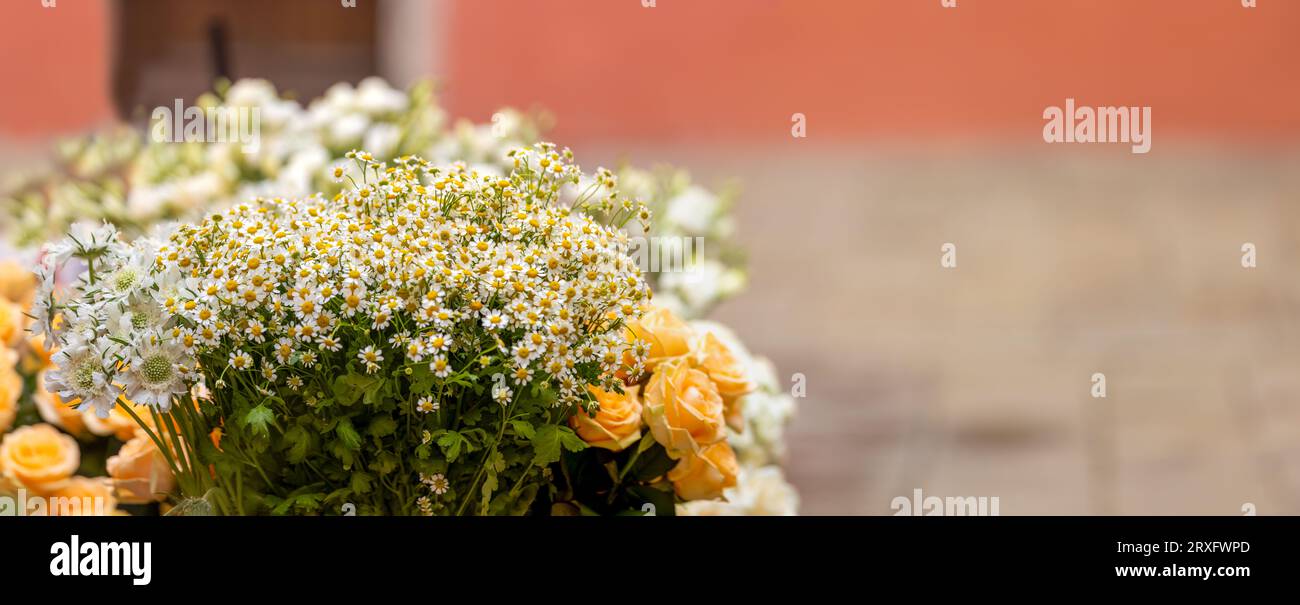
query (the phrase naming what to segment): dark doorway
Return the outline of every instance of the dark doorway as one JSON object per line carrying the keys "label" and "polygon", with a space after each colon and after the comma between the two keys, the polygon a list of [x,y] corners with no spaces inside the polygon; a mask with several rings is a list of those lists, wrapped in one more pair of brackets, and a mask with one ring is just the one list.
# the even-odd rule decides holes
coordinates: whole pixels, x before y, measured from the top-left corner
{"label": "dark doorway", "polygon": [[280,91],[305,100],[316,97],[337,81],[357,81],[376,72],[376,2],[363,1],[350,8],[334,0],[118,0],[114,9],[115,29],[113,64],[114,99],[119,115],[128,120],[147,114],[148,108],[170,104],[177,98],[191,100],[211,88],[217,77],[270,79]]}

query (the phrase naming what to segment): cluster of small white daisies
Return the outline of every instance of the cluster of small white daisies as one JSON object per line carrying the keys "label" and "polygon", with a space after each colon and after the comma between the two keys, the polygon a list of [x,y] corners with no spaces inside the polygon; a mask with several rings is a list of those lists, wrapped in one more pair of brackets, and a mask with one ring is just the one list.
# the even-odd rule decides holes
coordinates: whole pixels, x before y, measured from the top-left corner
{"label": "cluster of small white daisies", "polygon": [[[66,399],[77,399],[107,414],[121,386],[129,399],[166,408],[172,398],[206,376],[268,392],[283,387],[320,394],[346,364],[368,374],[409,370],[424,363],[437,378],[447,378],[475,363],[507,359],[510,383],[497,382],[491,396],[506,404],[519,386],[546,379],[558,394],[557,405],[583,401],[587,383],[613,387],[620,369],[639,375],[649,348],[644,341],[626,342],[619,322],[638,315],[650,292],[629,253],[626,233],[556,201],[562,186],[577,181],[581,173],[568,152],[543,143],[511,153],[514,169],[508,177],[481,175],[459,164],[439,168],[417,158],[401,158],[388,165],[360,152],[348,153],[361,174],[332,199],[257,199],[175,230],[165,241],[145,237],[124,245],[108,227],[81,229],[49,255],[38,319],[58,336],[60,370],[51,373],[50,385]],[[55,303],[53,273],[71,257],[87,268],[66,301]],[[426,395],[411,403],[419,413],[439,410],[439,401]],[[596,194],[610,201],[618,196],[613,179],[603,180]],[[624,219],[649,217],[642,207],[627,202]],[[344,360],[344,344],[357,343]],[[316,368],[329,358],[329,372]]]}

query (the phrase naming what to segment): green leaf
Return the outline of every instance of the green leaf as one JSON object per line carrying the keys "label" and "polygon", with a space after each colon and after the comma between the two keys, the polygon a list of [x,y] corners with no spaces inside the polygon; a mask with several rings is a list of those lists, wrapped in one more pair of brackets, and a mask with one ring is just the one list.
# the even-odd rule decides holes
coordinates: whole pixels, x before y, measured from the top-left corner
{"label": "green leaf", "polygon": [[510,422],[510,423],[514,430],[515,434],[525,439],[532,440],[536,432],[532,424],[525,420],[517,419]]}
{"label": "green leaf", "polygon": [[499,496],[493,500],[489,512],[493,515],[502,515],[521,516],[527,512],[535,499],[541,487],[540,483],[532,482],[521,488],[517,494],[508,494],[504,496]]}
{"label": "green leaf", "polygon": [[533,464],[540,466],[546,466],[560,460],[560,439],[558,433],[559,426],[548,424],[537,428],[534,437],[530,440],[534,450]]}
{"label": "green leaf", "polygon": [[398,425],[397,421],[390,417],[386,416],[381,416],[374,419],[370,424],[367,431],[372,437],[381,438],[394,433]]}
{"label": "green leaf", "polygon": [[466,440],[459,432],[453,431],[449,431],[437,438],[437,442],[446,457],[448,462],[453,462],[460,454],[462,446],[466,444]]}
{"label": "green leaf", "polygon": [[669,457],[666,450],[656,442],[639,456],[631,471],[631,476],[640,481],[650,481],[662,476],[674,467],[677,462]]}
{"label": "green leaf", "polygon": [[263,405],[260,405],[251,409],[245,414],[243,422],[245,426],[250,428],[254,435],[260,435],[264,437],[269,437],[269,426],[274,426],[275,422],[274,414],[271,409]]}
{"label": "green leaf", "polygon": [[441,459],[427,460],[415,459],[417,460],[408,460],[414,471],[428,475],[441,473],[446,474],[448,467],[446,461]]}
{"label": "green leaf", "polygon": [[364,387],[363,394],[363,401],[365,405],[376,405],[383,401],[383,396],[391,392],[391,388],[392,382],[383,380],[376,377],[371,383]]}
{"label": "green leaf", "polygon": [[492,495],[498,486],[498,472],[504,465],[504,461],[499,452],[495,452],[495,454],[488,462],[486,466],[487,471],[485,480],[481,488],[481,493],[482,497],[479,514],[483,515],[488,515]]}
{"label": "green leaf", "polygon": [[361,494],[369,493],[372,489],[372,482],[373,478],[369,474],[362,471],[352,472],[350,484],[354,493]]}
{"label": "green leaf", "polygon": [[301,425],[295,425],[284,433],[284,440],[288,444],[287,453],[287,458],[289,462],[296,464],[302,462],[306,457],[312,442],[312,435],[306,428]]}
{"label": "green leaf", "polygon": [[[636,485],[628,489],[628,497],[634,509],[638,511],[643,515],[648,515],[652,511],[655,516],[675,516],[675,497],[671,489],[668,491],[660,490],[650,486]],[[646,504],[653,505],[651,511],[646,511]]]}
{"label": "green leaf", "polygon": [[377,473],[382,476],[393,472],[399,465],[399,460],[394,454],[385,451],[380,453],[369,465],[369,469]]}
{"label": "green leaf", "polygon": [[346,502],[352,492],[350,487],[343,487],[334,490],[324,497],[325,502],[340,503]]}
{"label": "green leaf", "polygon": [[646,431],[638,446],[637,453],[643,453],[651,447],[655,445],[657,442],[650,431]]}
{"label": "green leaf", "polygon": [[355,451],[361,448],[362,441],[361,437],[357,432],[350,417],[342,417],[335,428],[335,432],[345,447],[349,450]]}
{"label": "green leaf", "polygon": [[585,449],[589,446],[568,427],[560,427],[560,436],[561,444],[566,451],[573,452],[578,452]]}
{"label": "green leaf", "polygon": [[482,413],[485,406],[476,406],[462,414],[461,418],[463,425],[475,425],[479,424],[482,418]]}
{"label": "green leaf", "polygon": [[545,408],[550,408],[557,400],[557,395],[555,391],[545,387],[540,390],[538,398],[536,400],[540,407]]}
{"label": "green leaf", "polygon": [[347,470],[351,469],[354,461],[354,457],[351,451],[350,452],[341,440],[330,443],[330,451],[341,461],[343,469]]}
{"label": "green leaf", "polygon": [[349,373],[337,377],[333,383],[334,397],[341,404],[347,406],[353,405],[364,396],[368,396],[368,391],[377,383],[383,382],[379,378],[371,377],[355,373]]}
{"label": "green leaf", "polygon": [[333,417],[328,419],[318,419],[316,422],[317,428],[320,434],[328,433],[334,430],[338,423],[340,417]]}
{"label": "green leaf", "polygon": [[410,381],[410,393],[413,395],[422,395],[429,394],[434,384],[436,377],[432,372],[427,364],[418,364],[412,368],[412,374],[409,379]]}
{"label": "green leaf", "polygon": [[581,451],[587,447],[585,442],[568,427],[550,424],[546,424],[537,428],[531,441],[534,451],[533,463],[539,466],[545,466],[560,460],[561,448],[571,452]]}
{"label": "green leaf", "polygon": [[282,501],[279,501],[272,509],[272,514],[277,515],[284,515],[289,513],[291,509],[295,509],[300,512],[310,513],[318,511],[325,494],[319,493],[305,493],[301,494],[291,495]]}
{"label": "green leaf", "polygon": [[295,499],[295,508],[303,512],[315,512],[319,510],[321,502],[324,496],[323,492],[298,495]]}

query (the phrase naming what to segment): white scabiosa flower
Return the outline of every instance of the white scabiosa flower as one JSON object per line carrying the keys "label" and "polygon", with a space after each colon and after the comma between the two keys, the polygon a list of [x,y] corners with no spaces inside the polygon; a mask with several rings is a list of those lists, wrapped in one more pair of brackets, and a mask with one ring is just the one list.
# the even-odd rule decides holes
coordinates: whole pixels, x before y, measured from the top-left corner
{"label": "white scabiosa flower", "polygon": [[109,381],[103,352],[92,342],[70,341],[51,358],[55,367],[46,374],[46,389],[57,394],[65,401],[80,400],[79,411],[93,409],[99,418],[107,418],[121,391]]}
{"label": "white scabiosa flower", "polygon": [[55,262],[61,264],[73,256],[84,259],[98,257],[105,253],[116,240],[118,231],[110,224],[81,221],[71,225],[68,236],[63,242],[52,247],[49,252],[54,256]]}
{"label": "white scabiosa flower", "polygon": [[159,325],[163,311],[152,297],[142,292],[137,292],[120,301],[107,306],[107,328],[109,334],[125,340],[134,340],[137,335],[152,327]]}
{"label": "white scabiosa flower", "polygon": [[150,405],[161,411],[169,411],[173,397],[185,395],[189,390],[182,374],[193,364],[185,355],[182,347],[170,342],[165,342],[156,335],[150,334],[141,339],[140,343],[135,346],[125,371],[117,375],[126,397],[137,404]]}

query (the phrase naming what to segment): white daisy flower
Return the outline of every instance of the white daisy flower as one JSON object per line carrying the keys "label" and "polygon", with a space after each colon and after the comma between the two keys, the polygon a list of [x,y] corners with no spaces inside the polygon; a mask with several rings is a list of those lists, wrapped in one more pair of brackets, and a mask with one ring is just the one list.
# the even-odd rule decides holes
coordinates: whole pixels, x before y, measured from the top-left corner
{"label": "white daisy flower", "polygon": [[368,373],[376,373],[380,368],[380,364],[384,359],[382,351],[372,345],[368,345],[357,353],[357,358],[365,364]]}
{"label": "white daisy flower", "polygon": [[239,370],[247,370],[253,368],[253,360],[250,355],[238,349],[231,351],[229,358],[229,365],[232,369]]}
{"label": "white daisy flower", "polygon": [[416,404],[416,410],[424,413],[428,413],[438,411],[440,407],[439,402],[435,400],[431,397],[426,395],[419,398]]}

